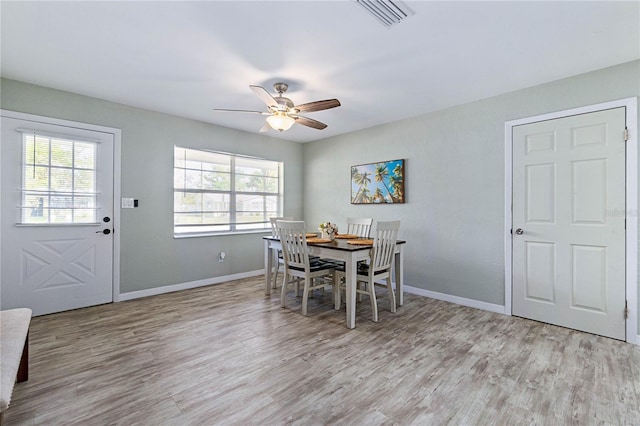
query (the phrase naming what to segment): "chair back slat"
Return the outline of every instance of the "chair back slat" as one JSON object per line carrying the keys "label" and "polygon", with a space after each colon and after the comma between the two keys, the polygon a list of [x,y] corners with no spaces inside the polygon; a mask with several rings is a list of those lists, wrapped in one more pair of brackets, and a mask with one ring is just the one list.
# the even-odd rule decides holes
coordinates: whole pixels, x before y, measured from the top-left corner
{"label": "chair back slat", "polygon": [[356,236],[367,238],[369,237],[371,228],[373,222],[373,218],[347,218],[347,234],[358,235]]}
{"label": "chair back slat", "polygon": [[270,217],[270,220],[272,232],[272,237],[279,238],[277,231],[277,222],[278,220],[291,221],[293,220],[293,217]]}
{"label": "chair back slat", "polygon": [[293,267],[304,268],[305,271],[309,271],[310,266],[306,238],[305,224],[304,221],[293,221],[277,220],[277,232],[281,242],[283,254],[285,261],[285,268]]}
{"label": "chair back slat", "polygon": [[385,270],[390,268],[394,259],[397,238],[400,225],[400,221],[391,221],[389,222],[377,222],[376,229],[376,233],[371,251],[371,256],[370,273],[374,274],[378,271]]}

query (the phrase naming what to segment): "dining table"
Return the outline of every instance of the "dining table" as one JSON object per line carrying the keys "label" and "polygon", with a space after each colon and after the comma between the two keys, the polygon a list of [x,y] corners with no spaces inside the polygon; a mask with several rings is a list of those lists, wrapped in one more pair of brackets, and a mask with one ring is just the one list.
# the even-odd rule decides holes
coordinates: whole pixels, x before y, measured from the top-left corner
{"label": "dining table", "polygon": [[[346,298],[346,324],[349,329],[355,328],[355,319],[357,276],[357,266],[358,262],[370,259],[370,252],[373,245],[362,245],[350,244],[347,239],[335,239],[329,242],[317,243],[308,243],[310,255],[341,261],[345,262]],[[271,289],[276,287],[272,279],[274,264],[277,268],[274,254],[282,247],[279,238],[272,236],[264,236],[265,295],[271,295]],[[403,294],[404,290],[403,285],[404,248],[406,241],[399,239],[396,243],[396,249],[394,263],[394,276],[397,306],[402,306],[404,302]]]}

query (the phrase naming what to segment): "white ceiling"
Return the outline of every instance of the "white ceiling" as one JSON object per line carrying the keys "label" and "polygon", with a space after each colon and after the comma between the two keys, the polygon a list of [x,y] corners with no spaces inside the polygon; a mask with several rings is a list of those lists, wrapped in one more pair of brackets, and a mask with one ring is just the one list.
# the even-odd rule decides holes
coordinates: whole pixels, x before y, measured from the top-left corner
{"label": "white ceiling", "polygon": [[329,125],[321,131],[297,125],[285,133],[269,132],[271,136],[302,142],[316,140],[414,116],[640,58],[640,3],[597,1],[498,2],[406,1],[416,14],[394,28],[386,29],[352,1],[314,1],[50,2],[1,2],[1,73],[5,77],[256,133],[265,121],[263,115],[213,112],[212,108],[263,110],[267,107],[247,87],[252,83],[272,91],[272,84],[278,81],[290,83],[287,94],[296,104],[337,97],[343,106],[306,115]]}

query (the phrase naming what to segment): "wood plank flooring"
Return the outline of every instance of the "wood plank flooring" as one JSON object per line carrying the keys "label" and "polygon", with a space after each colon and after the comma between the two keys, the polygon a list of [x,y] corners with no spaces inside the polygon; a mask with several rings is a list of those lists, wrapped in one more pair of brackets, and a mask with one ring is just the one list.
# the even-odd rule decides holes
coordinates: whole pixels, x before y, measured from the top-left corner
{"label": "wood plank flooring", "polygon": [[532,321],[492,313],[407,294],[405,305],[392,315],[385,295],[380,292],[380,323],[371,323],[368,299],[358,305],[356,330],[345,329],[345,313],[332,310],[330,291],[309,300],[309,317],[300,316],[300,301],[290,292],[286,309],[280,308],[278,291],[266,298],[263,293],[262,276],[206,287],[34,318],[31,327],[30,381],[16,385],[4,425],[347,425],[590,424],[640,425],[640,348],[626,343]]}

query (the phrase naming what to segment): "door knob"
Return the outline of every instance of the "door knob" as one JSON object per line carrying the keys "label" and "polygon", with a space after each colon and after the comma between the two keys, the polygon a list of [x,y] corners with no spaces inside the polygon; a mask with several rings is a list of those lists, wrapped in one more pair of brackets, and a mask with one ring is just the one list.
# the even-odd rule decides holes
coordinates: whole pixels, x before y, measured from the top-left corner
{"label": "door knob", "polygon": [[515,233],[518,235],[523,235],[524,231],[522,228],[517,228],[519,229],[516,229]]}
{"label": "door knob", "polygon": [[109,229],[105,229],[101,231],[96,231],[96,233],[102,233],[106,235],[110,234],[111,232],[111,230]]}

